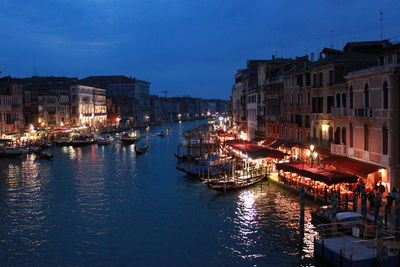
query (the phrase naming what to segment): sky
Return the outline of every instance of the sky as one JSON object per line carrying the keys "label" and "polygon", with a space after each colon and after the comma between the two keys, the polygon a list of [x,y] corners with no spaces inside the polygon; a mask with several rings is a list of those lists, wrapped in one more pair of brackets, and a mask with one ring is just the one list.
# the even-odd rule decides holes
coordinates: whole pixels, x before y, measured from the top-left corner
{"label": "sky", "polygon": [[42,76],[63,76],[83,78],[92,75],[126,75],[151,82],[151,93],[160,95],[162,90],[168,91],[167,96],[180,96],[187,95],[195,97],[229,99],[236,70],[246,67],[247,59],[269,59],[274,54],[280,57],[302,56],[313,52],[317,54],[325,47],[340,49],[349,41],[379,40],[381,35],[380,12],[383,12],[383,37],[400,41],[400,0],[214,0],[28,0],[0,0],[0,76],[29,77],[35,74]]}

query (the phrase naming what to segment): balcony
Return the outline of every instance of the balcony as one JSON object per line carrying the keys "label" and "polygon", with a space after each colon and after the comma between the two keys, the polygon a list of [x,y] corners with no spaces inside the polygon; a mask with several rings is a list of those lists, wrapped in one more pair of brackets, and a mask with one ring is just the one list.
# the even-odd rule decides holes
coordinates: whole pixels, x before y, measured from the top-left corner
{"label": "balcony", "polygon": [[331,148],[330,144],[331,146],[331,141],[327,140],[323,140],[316,138],[308,137],[307,139],[307,143],[310,144],[311,144],[315,145],[319,147],[326,148],[330,149]]}
{"label": "balcony", "polygon": [[346,145],[342,144],[336,144],[332,143],[330,149],[332,154],[340,155],[345,156],[347,155],[347,149]]}
{"label": "balcony", "polygon": [[380,109],[378,110],[373,110],[373,117],[378,118],[389,118],[394,116],[393,113],[393,111],[385,109]]}
{"label": "balcony", "polygon": [[346,108],[332,108],[331,111],[331,115],[334,116],[343,117],[348,116],[348,109]]}
{"label": "balcony", "polygon": [[358,108],[360,109],[355,109],[354,116],[359,117],[372,117],[373,115],[372,109],[368,108]]}

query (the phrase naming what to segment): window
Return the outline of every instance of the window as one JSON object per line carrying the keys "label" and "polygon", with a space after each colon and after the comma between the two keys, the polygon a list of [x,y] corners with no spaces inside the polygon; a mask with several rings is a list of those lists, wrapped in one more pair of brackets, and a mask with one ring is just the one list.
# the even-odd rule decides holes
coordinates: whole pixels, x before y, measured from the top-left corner
{"label": "window", "polygon": [[342,107],[345,108],[346,108],[347,104],[347,100],[346,93],[342,93]]}
{"label": "window", "polygon": [[330,70],[329,73],[329,85],[333,85],[333,70]]}
{"label": "window", "polygon": [[388,130],[386,126],[385,126],[383,127],[382,128],[382,153],[386,155],[388,154]]}
{"label": "window", "polygon": [[380,56],[379,59],[379,65],[383,66],[384,64],[384,56]]}
{"label": "window", "polygon": [[305,126],[306,128],[310,128],[310,116],[309,115],[305,115]]}
{"label": "window", "polygon": [[317,74],[313,74],[313,87],[316,88],[317,86]]}
{"label": "window", "polygon": [[340,98],[340,94],[338,94],[340,93],[336,94],[336,107],[339,108],[340,108],[340,101],[341,103]]}
{"label": "window", "polygon": [[342,144],[346,145],[346,129],[344,126],[342,129]]}
{"label": "window", "polygon": [[320,72],[319,75],[319,87],[323,87],[323,72]]}
{"label": "window", "polygon": [[353,147],[353,124],[350,124],[349,127],[349,135],[350,147]]}
{"label": "window", "polygon": [[364,150],[367,151],[369,150],[369,130],[368,125],[364,125]]}
{"label": "window", "polygon": [[349,90],[349,95],[350,109],[353,109],[353,89],[351,86]]}
{"label": "window", "polygon": [[364,88],[364,106],[365,108],[369,108],[369,101],[370,103],[369,96],[369,86],[367,83]]}
{"label": "window", "polygon": [[335,144],[340,144],[340,127],[337,127],[335,133]]}
{"label": "window", "polygon": [[385,81],[383,85],[383,107],[384,109],[388,109],[389,103],[389,98],[388,85],[386,81]]}
{"label": "window", "polygon": [[334,97],[332,96],[328,96],[327,101],[328,102],[327,105],[327,113],[331,113],[331,108],[334,107]]}

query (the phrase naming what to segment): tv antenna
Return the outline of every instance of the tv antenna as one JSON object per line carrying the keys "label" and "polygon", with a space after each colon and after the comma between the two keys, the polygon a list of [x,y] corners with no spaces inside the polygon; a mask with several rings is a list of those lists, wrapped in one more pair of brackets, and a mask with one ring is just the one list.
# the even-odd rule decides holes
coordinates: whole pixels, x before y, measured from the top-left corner
{"label": "tv antenna", "polygon": [[167,97],[167,95],[168,91],[166,90],[162,90],[161,93],[163,93],[165,98]]}
{"label": "tv antenna", "polygon": [[383,20],[384,20],[383,16],[383,12],[381,10],[380,15],[380,39],[383,40]]}

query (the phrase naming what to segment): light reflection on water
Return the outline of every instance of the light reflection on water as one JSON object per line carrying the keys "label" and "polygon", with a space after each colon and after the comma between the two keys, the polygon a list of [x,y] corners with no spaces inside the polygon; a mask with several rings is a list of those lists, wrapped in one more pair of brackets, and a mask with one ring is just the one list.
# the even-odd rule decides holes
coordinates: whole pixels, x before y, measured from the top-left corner
{"label": "light reflection on water", "polygon": [[186,176],[175,169],[175,158],[176,146],[181,133],[196,123],[182,123],[163,127],[173,128],[173,133],[162,139],[153,135],[161,128],[153,128],[147,136],[144,132],[142,142],[150,143],[149,153],[136,157],[133,146],[122,146],[116,141],[111,146],[61,147],[51,149],[55,157],[53,161],[41,160],[32,155],[19,159],[0,159],[0,260],[5,265],[130,265],[148,265],[152,266],[201,265],[308,265],[312,264],[312,243],[315,233],[310,222],[310,202],[306,207],[306,224],[304,243],[299,250],[299,198],[275,185],[266,183],[236,192],[222,193],[211,190],[197,180]]}

